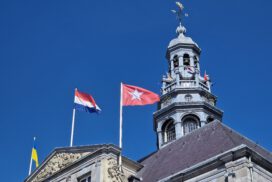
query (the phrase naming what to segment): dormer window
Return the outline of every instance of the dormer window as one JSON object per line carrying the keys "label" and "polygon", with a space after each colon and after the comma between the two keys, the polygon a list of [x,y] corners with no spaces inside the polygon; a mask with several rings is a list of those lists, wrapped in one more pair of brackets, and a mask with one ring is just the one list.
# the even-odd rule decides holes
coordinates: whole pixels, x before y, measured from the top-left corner
{"label": "dormer window", "polygon": [[173,120],[171,119],[169,120],[168,120],[164,123],[162,127],[163,143],[167,143],[172,141],[176,139],[175,125]]}
{"label": "dormer window", "polygon": [[179,59],[177,55],[175,55],[173,59],[174,68],[178,68],[179,66]]}
{"label": "dormer window", "polygon": [[190,66],[190,56],[188,54],[184,54],[183,59],[183,65],[186,66]]}
{"label": "dormer window", "polygon": [[199,125],[198,126],[199,121],[197,117],[193,116],[189,115],[191,116],[186,116],[183,120],[183,129],[184,135],[188,134],[197,129]]}

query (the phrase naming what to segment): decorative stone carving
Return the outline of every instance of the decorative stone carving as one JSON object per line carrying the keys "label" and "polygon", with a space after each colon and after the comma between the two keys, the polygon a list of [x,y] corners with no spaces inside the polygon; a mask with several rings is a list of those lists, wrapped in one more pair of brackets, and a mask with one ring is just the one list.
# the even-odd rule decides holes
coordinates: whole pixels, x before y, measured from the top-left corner
{"label": "decorative stone carving", "polygon": [[119,166],[118,165],[116,160],[112,158],[109,158],[108,161],[108,167],[109,165],[108,170],[109,178],[110,178],[112,182],[125,182],[125,176],[123,172],[124,171],[121,171]]}
{"label": "decorative stone carving", "polygon": [[74,162],[82,157],[87,155],[90,152],[86,152],[84,153],[58,153],[53,156],[41,170],[35,177],[32,181],[33,182],[39,182],[47,178],[55,173],[60,170],[64,168],[68,165]]}

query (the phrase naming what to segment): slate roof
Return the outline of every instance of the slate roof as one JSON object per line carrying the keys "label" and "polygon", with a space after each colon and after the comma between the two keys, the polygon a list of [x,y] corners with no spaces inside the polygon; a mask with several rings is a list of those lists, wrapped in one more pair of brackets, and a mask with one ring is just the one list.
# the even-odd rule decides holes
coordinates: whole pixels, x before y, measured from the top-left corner
{"label": "slate roof", "polygon": [[252,150],[259,154],[267,160],[272,163],[272,154],[260,146],[255,143],[244,137],[240,134],[231,129],[220,122],[213,122],[183,137],[163,148],[139,161],[144,166],[139,172],[137,176],[142,178],[142,182],[154,182],[178,172],[222,153],[239,146],[243,144]]}

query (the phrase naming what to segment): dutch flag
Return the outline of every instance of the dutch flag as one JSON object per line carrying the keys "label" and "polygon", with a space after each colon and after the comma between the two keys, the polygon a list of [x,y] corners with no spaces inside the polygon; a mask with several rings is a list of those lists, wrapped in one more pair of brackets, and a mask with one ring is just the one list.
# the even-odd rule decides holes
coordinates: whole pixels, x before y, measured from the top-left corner
{"label": "dutch flag", "polygon": [[74,104],[74,108],[77,110],[80,110],[85,111],[91,113],[95,112],[97,113],[101,111],[101,110],[91,95],[81,92],[80,93],[77,89],[75,92]]}

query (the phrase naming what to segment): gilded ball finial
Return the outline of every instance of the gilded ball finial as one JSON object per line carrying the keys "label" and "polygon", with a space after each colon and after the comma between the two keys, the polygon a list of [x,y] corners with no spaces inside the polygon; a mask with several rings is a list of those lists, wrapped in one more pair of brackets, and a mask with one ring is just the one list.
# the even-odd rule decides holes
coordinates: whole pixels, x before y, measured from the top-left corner
{"label": "gilded ball finial", "polygon": [[185,36],[184,35],[186,32],[186,28],[184,27],[185,26],[179,25],[176,30],[177,34],[181,35]]}

